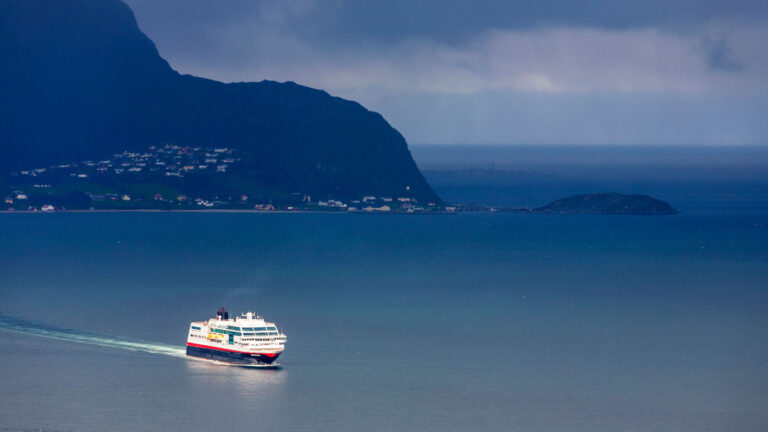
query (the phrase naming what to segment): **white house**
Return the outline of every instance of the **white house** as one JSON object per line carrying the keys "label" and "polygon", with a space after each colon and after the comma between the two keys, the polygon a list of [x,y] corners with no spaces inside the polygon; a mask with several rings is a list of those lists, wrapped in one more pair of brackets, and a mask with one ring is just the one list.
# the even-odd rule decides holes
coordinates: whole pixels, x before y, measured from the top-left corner
{"label": "white house", "polygon": [[375,207],[369,206],[364,208],[363,210],[370,212],[376,211],[379,212],[388,212],[391,210],[390,206],[386,205],[382,205],[381,207]]}

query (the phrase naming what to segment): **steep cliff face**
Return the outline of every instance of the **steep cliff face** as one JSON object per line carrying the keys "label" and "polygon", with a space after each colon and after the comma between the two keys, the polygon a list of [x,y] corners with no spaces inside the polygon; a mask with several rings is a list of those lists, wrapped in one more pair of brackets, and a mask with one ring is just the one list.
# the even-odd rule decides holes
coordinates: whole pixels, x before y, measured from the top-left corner
{"label": "steep cliff face", "polygon": [[0,2],[0,89],[3,98],[0,108],[0,171],[31,168],[53,163],[104,157],[122,150],[139,150],[162,143],[195,146],[226,146],[239,148],[248,160],[251,180],[274,190],[358,198],[362,194],[409,195],[425,200],[438,200],[413,161],[404,138],[379,115],[354,102],[330,96],[326,92],[291,83],[263,82],[227,84],[177,73],[159,55],[152,41],[141,32],[129,7],[118,0],[4,0]]}

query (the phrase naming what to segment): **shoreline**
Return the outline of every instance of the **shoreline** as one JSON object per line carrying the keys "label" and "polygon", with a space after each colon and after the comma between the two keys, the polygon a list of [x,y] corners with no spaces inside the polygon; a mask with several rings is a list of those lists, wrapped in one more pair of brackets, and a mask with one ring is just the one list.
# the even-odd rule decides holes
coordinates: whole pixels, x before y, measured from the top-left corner
{"label": "shoreline", "polygon": [[264,210],[244,209],[240,210],[232,209],[198,209],[200,210],[186,209],[167,210],[159,209],[99,209],[97,210],[63,210],[49,211],[15,210],[11,211],[5,210],[0,210],[0,214],[46,214],[69,213],[245,213],[268,214],[365,214],[388,215],[450,215],[460,213],[458,212],[437,211],[425,212],[415,212],[411,213],[405,212],[347,211],[281,210]]}

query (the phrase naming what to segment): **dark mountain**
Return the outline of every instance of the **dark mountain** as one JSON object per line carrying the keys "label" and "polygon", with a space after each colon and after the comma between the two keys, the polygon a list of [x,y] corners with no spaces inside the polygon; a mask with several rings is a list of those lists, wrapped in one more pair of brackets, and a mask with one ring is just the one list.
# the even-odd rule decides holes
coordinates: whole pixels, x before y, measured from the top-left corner
{"label": "dark mountain", "polygon": [[536,213],[563,214],[599,214],[622,215],[664,215],[677,214],[678,212],[665,202],[646,195],[625,195],[617,193],[595,193],[591,194],[577,195],[557,200],[542,207],[531,210]]}
{"label": "dark mountain", "polygon": [[408,196],[434,201],[438,200],[414,163],[404,138],[379,115],[354,102],[290,82],[223,83],[177,73],[160,57],[152,41],[140,31],[130,8],[119,0],[0,0],[0,172],[25,169],[56,163],[102,158],[124,150],[139,151],[158,144],[238,148],[248,164],[248,181],[285,193],[298,192],[342,198],[375,195]]}

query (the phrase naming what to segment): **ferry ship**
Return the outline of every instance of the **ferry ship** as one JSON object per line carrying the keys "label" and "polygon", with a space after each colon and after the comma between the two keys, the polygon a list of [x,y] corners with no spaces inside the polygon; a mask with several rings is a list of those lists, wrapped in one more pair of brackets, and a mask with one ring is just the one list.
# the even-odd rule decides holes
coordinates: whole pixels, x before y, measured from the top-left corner
{"label": "ferry ship", "polygon": [[251,312],[245,313],[238,317],[231,318],[225,308],[220,308],[216,317],[205,321],[191,322],[189,330],[186,353],[191,356],[238,365],[272,365],[283,351],[287,337],[279,331],[274,323],[268,322]]}

